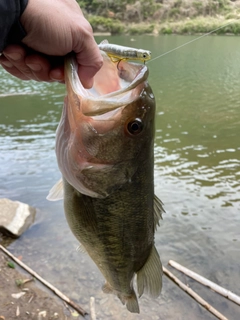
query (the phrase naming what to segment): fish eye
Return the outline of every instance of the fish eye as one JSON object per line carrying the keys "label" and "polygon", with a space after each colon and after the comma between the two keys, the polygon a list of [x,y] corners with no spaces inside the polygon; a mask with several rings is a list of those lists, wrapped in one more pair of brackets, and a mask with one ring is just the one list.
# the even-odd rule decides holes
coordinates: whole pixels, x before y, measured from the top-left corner
{"label": "fish eye", "polygon": [[127,128],[128,132],[132,135],[136,135],[142,132],[143,128],[143,124],[141,120],[142,119],[137,118],[133,120],[132,119],[129,123],[128,121]]}

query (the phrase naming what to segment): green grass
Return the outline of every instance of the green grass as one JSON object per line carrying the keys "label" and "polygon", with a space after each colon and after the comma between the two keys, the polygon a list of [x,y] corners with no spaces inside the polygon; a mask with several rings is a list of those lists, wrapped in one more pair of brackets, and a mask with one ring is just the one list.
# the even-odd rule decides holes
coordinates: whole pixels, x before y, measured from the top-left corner
{"label": "green grass", "polygon": [[[159,26],[159,34],[169,34],[173,33],[178,34],[192,34],[207,33],[217,29],[214,33],[219,34],[229,34],[240,35],[240,22],[236,20],[232,20],[219,19],[211,17],[199,17],[190,20],[188,19],[182,21],[174,22],[168,22]],[[231,23],[223,28],[219,28],[229,23]]]}
{"label": "green grass", "polygon": [[107,18],[100,16],[88,16],[88,20],[92,27],[94,32],[109,32],[112,34],[119,34],[124,33],[124,29],[125,29],[124,25],[118,20],[110,19],[112,18]]}
{"label": "green grass", "polygon": [[230,24],[214,32],[217,34],[229,34],[240,35],[240,21],[238,13],[230,13],[226,17],[222,16],[214,17],[206,16],[202,16],[190,19],[186,19],[178,21],[166,21],[162,23],[156,24],[144,22],[136,24],[129,24],[127,25],[116,19],[113,19],[100,16],[89,16],[88,19],[92,27],[94,32],[109,32],[112,34],[127,34],[134,35],[149,34],[153,34],[156,29],[159,34],[201,34],[210,32],[216,29],[229,23]]}
{"label": "green grass", "polygon": [[138,24],[136,25],[131,25],[126,28],[126,32],[131,35],[135,35],[148,34],[152,34],[154,29],[154,25],[152,24]]}

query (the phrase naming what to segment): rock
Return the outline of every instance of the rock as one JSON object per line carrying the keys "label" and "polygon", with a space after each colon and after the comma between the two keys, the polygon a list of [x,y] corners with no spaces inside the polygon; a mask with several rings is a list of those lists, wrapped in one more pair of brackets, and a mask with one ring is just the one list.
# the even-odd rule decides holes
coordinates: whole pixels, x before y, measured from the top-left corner
{"label": "rock", "polygon": [[28,229],[30,225],[34,222],[36,210],[28,205],[24,203],[17,201],[12,201],[3,197],[0,201],[0,230],[4,233],[9,234],[14,237],[19,237],[24,231]]}

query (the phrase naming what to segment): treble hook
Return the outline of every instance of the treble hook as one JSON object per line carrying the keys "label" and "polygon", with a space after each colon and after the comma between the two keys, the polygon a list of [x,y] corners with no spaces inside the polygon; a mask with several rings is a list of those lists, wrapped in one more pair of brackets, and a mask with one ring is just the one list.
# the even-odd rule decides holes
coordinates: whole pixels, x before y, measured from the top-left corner
{"label": "treble hook", "polygon": [[120,72],[121,70],[119,68],[119,63],[123,60],[125,59],[119,59],[117,63],[117,68]]}

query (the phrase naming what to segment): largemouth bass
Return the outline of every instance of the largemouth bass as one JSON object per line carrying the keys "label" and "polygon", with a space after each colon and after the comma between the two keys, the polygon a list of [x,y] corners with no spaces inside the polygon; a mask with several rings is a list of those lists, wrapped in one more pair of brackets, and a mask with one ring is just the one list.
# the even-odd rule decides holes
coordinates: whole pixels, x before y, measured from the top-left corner
{"label": "largemouth bass", "polygon": [[103,292],[116,294],[130,312],[139,313],[139,307],[137,298],[134,288],[134,279],[136,275],[139,298],[144,292],[155,298],[159,296],[162,285],[162,267],[159,256],[154,244],[154,234],[163,210],[161,201],[154,195],[153,158],[155,103],[153,94],[147,81],[148,70],[145,65],[130,63],[126,61],[115,63],[103,52],[104,63],[102,69],[95,75],[93,88],[89,90],[83,88],[77,74],[77,68],[74,58],[68,58],[65,63],[65,78],[67,93],[61,119],[56,133],[56,153],[59,168],[62,174],[62,180],[50,191],[49,200],[57,200],[63,196],[65,214],[71,230],[100,270],[106,280]]}

